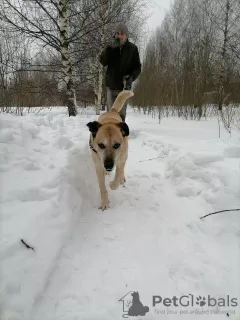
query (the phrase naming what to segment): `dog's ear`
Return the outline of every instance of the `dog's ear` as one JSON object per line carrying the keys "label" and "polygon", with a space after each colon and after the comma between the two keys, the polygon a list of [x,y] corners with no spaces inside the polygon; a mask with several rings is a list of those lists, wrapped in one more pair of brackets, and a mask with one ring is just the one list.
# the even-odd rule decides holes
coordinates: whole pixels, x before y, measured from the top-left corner
{"label": "dog's ear", "polygon": [[122,135],[124,136],[122,137],[129,136],[129,129],[128,125],[124,122],[119,122],[121,123],[118,123],[119,128],[120,127]]}
{"label": "dog's ear", "polygon": [[100,126],[101,128],[101,124],[97,121],[95,121],[87,123],[87,125],[89,129],[89,130],[92,134],[93,137],[95,137],[99,128]]}

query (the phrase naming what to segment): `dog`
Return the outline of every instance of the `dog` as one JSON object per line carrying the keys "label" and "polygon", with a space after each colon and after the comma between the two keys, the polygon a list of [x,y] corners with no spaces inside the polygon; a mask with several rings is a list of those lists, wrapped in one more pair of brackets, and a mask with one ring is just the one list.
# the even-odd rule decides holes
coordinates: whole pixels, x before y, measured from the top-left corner
{"label": "dog", "polygon": [[115,191],[119,186],[125,182],[124,168],[128,157],[128,144],[129,128],[127,124],[123,122],[119,114],[118,114],[126,100],[135,94],[130,90],[122,90],[115,100],[110,110],[99,116],[98,121],[95,121],[87,123],[90,133],[89,145],[91,150],[91,154],[95,167],[96,173],[98,180],[101,198],[101,202],[99,209],[106,210],[109,205],[108,194],[105,183],[105,175],[110,172],[112,172],[114,168],[116,168],[114,180],[110,182],[110,188]]}

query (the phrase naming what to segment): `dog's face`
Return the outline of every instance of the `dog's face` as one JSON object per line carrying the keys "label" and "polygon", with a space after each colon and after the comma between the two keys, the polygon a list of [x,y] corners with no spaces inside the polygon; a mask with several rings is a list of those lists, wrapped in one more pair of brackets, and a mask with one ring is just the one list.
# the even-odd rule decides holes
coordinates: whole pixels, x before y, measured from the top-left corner
{"label": "dog's face", "polygon": [[124,142],[124,138],[129,135],[129,128],[125,122],[121,122],[116,124],[110,123],[101,125],[98,121],[88,122],[87,126],[93,137],[93,147],[97,152],[101,160],[101,162],[106,171],[112,171],[115,165],[116,161],[120,154],[123,147]]}

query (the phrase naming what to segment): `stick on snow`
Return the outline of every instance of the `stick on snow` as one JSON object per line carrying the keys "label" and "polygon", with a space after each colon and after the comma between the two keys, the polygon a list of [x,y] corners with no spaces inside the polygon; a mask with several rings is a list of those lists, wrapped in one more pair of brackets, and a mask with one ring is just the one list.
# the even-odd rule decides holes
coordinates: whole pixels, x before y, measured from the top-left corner
{"label": "stick on snow", "polygon": [[22,239],[21,238],[21,242],[25,245],[27,249],[32,249],[34,252],[34,248],[30,246]]}
{"label": "stick on snow", "polygon": [[213,215],[218,213],[227,212],[236,211],[240,211],[240,209],[226,209],[228,210],[215,211],[217,212],[210,213],[204,216],[200,217],[200,219],[202,219],[208,216]]}
{"label": "stick on snow", "polygon": [[145,160],[139,160],[139,162],[143,162],[157,159],[164,158],[163,156],[159,156],[159,157],[147,159]]}

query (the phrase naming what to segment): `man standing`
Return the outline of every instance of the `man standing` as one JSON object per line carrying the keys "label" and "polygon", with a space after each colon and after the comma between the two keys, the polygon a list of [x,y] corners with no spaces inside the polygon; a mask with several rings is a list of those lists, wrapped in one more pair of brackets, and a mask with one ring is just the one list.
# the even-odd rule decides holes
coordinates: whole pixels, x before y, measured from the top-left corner
{"label": "man standing", "polygon": [[[115,29],[114,37],[103,51],[100,56],[100,61],[102,65],[107,67],[105,82],[107,89],[107,110],[109,111],[118,94],[124,89],[131,90],[132,86],[132,82],[137,79],[141,72],[141,66],[138,48],[135,44],[131,43],[128,39],[128,30],[127,26],[123,23],[119,23]],[[119,114],[121,115],[122,121],[125,121],[126,116],[127,102],[125,103]]]}

